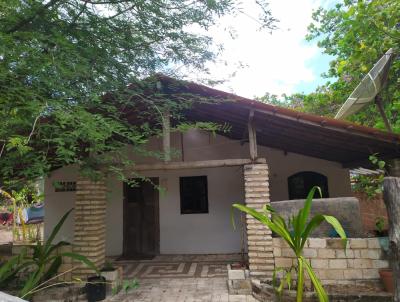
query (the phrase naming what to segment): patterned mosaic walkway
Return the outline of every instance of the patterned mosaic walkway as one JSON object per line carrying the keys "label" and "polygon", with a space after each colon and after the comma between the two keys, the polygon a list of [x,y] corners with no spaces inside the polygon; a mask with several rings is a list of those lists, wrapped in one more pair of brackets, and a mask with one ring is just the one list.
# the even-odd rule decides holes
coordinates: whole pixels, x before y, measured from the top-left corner
{"label": "patterned mosaic walkway", "polygon": [[168,277],[175,278],[206,278],[225,277],[227,274],[227,265],[226,263],[184,262],[178,262],[174,263],[168,262],[151,262],[147,263],[143,262],[135,262],[133,263],[127,263],[123,264],[124,272],[124,278],[137,278],[141,279],[148,278],[164,278]]}
{"label": "patterned mosaic walkway", "polygon": [[211,278],[226,277],[227,273],[227,264],[238,261],[240,259],[240,255],[234,254],[229,254],[225,255],[160,255],[151,260],[142,260],[138,261],[134,260],[126,261],[117,261],[116,264],[123,266],[124,274],[124,278],[154,279],[155,278]]}
{"label": "patterned mosaic walkway", "polygon": [[121,292],[115,296],[109,298],[104,302],[217,302],[257,302],[252,296],[246,295],[229,295],[227,285],[227,264],[230,263],[240,261],[241,257],[236,254],[230,254],[226,255],[160,255],[151,260],[131,261],[115,261],[116,265],[122,265],[124,269],[124,279],[138,278],[139,288],[131,291],[126,294]]}
{"label": "patterned mosaic walkway", "polygon": [[105,300],[104,302],[259,302],[249,295],[229,295],[226,283],[226,278],[188,278],[184,279],[180,278],[159,278],[157,279],[147,279],[139,280],[139,288],[130,291],[126,294],[122,292]]}

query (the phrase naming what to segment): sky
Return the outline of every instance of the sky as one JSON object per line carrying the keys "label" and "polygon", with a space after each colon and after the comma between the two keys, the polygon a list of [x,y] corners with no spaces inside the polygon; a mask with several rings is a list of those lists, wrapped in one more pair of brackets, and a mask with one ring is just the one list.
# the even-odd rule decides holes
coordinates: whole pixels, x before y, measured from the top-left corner
{"label": "sky", "polygon": [[[243,10],[247,14],[240,14],[236,16],[223,17],[218,25],[210,29],[208,34],[212,36],[215,42],[223,45],[224,50],[218,62],[208,65],[212,79],[226,79],[224,83],[214,86],[216,88],[250,98],[263,95],[267,92],[278,95],[283,93],[290,94],[298,92],[311,92],[319,85],[327,81],[320,74],[328,70],[330,57],[322,53],[322,50],[317,47],[316,42],[306,42],[307,26],[312,22],[311,13],[320,6],[327,7],[333,4],[333,0],[269,0],[272,16],[279,20],[277,24],[278,28],[271,33],[258,30],[260,26],[252,17],[257,17],[258,13],[253,0],[242,0]],[[233,27],[236,38],[230,39],[228,30]]]}

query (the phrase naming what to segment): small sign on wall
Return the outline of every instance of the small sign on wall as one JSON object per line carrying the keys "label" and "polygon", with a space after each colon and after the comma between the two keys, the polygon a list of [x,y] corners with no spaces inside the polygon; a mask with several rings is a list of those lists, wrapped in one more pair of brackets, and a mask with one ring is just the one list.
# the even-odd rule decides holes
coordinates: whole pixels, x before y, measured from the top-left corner
{"label": "small sign on wall", "polygon": [[71,192],[76,191],[76,182],[74,181],[56,181],[53,183],[54,189],[55,187],[55,192]]}

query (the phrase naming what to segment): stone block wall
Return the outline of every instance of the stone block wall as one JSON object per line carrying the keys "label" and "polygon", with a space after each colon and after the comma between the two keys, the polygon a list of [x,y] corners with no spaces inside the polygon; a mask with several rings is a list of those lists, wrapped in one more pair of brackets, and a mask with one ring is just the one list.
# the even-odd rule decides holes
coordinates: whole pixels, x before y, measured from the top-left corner
{"label": "stone block wall", "polygon": [[[259,222],[249,215],[246,215],[248,253],[250,273],[252,277],[258,277],[271,278],[274,267],[274,259],[272,243],[272,232]],[[244,166],[245,196],[245,201],[246,205],[257,210],[261,210],[264,205],[270,202],[268,168],[268,164],[252,164]]]}
{"label": "stone block wall", "polygon": [[[76,186],[75,220],[74,231],[74,240],[73,251],[85,256],[100,268],[104,265],[105,259],[105,233],[106,197],[106,185],[104,180],[95,181],[85,178],[79,177]],[[73,272],[73,277],[85,278],[95,272],[80,262],[74,262],[73,266],[77,268]]]}
{"label": "stone block wall", "polygon": [[[309,238],[304,250],[304,256],[311,261],[311,264],[318,276],[324,284],[358,284],[373,281],[379,282],[379,271],[380,269],[389,267],[389,263],[384,257],[384,253],[377,238],[349,238],[345,254],[341,239],[333,238]],[[273,242],[275,262],[276,267],[290,268],[292,264],[296,265],[295,257],[293,253],[286,243],[280,238],[274,238]]]}

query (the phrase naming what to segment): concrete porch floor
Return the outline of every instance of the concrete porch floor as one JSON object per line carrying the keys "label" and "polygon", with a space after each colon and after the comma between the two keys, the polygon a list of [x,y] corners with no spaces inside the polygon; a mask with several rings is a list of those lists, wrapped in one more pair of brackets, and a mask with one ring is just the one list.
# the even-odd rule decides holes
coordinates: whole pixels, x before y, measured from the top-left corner
{"label": "concrete porch floor", "polygon": [[126,294],[122,292],[105,300],[108,302],[128,302],[132,301],[139,302],[242,302],[253,302],[257,301],[251,296],[243,295],[229,295],[227,285],[227,264],[239,261],[241,259],[240,255],[234,254],[227,255],[160,255],[151,260],[133,261],[115,261],[115,265],[119,265],[123,266],[124,272],[124,280],[136,278],[139,283],[139,288],[130,291]]}

